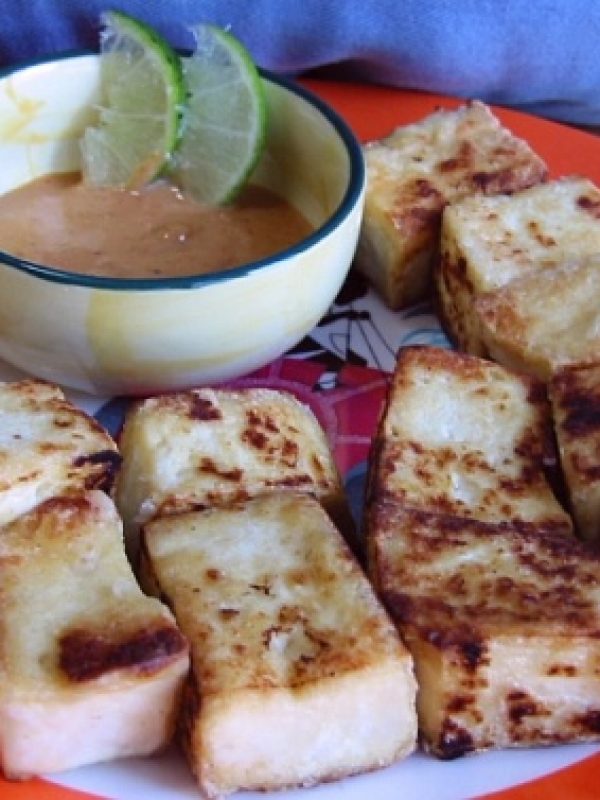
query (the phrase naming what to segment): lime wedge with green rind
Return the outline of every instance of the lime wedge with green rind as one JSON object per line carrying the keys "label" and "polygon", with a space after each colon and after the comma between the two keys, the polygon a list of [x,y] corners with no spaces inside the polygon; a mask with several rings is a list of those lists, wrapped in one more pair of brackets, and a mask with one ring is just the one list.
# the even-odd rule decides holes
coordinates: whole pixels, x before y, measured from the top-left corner
{"label": "lime wedge with green rind", "polygon": [[144,23],[121,12],[111,11],[103,14],[100,52],[102,99],[96,124],[87,128],[81,142],[82,170],[85,180],[92,184],[136,189],[158,177],[171,160],[180,138],[182,113],[185,103],[185,87],[181,60],[168,43],[154,30]]}
{"label": "lime wedge with green rind", "polygon": [[208,24],[193,27],[197,48],[191,57],[182,59],[187,95],[182,134],[170,174],[182,189],[203,203],[216,205],[233,200],[247,181],[262,154],[265,142],[267,112],[263,82],[251,57],[240,41],[227,31]]}

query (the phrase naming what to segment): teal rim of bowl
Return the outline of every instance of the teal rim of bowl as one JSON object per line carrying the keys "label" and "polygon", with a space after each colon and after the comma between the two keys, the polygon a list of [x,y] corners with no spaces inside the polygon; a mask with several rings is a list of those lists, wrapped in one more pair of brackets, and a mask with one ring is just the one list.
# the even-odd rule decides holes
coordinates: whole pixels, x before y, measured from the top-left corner
{"label": "teal rim of bowl", "polygon": [[[361,145],[349,126],[328,104],[311,91],[292,80],[268,70],[259,68],[261,76],[270,82],[279,85],[302,98],[317,109],[331,124],[344,144],[349,158],[349,182],[341,202],[333,214],[325,222],[297,244],[276,253],[272,256],[218,272],[168,278],[118,278],[88,275],[46,266],[14,256],[0,249],[0,263],[47,281],[85,288],[93,288],[111,291],[149,291],[193,289],[243,277],[306,251],[324,238],[344,220],[357,203],[364,189],[366,177]],[[69,59],[85,58],[98,55],[92,51],[65,51],[55,56],[35,59],[0,70],[0,80],[15,73]]]}

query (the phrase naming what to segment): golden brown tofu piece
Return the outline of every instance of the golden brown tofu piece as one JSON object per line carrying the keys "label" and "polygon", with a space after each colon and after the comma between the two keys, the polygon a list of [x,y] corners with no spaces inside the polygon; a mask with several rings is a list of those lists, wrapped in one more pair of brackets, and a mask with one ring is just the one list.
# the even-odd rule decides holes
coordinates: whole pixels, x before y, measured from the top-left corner
{"label": "golden brown tofu piece", "polygon": [[387,401],[372,447],[368,492],[370,501],[399,503],[402,507],[472,519],[489,524],[571,531],[571,520],[555,497],[548,479],[556,479],[557,456],[553,442],[550,410],[543,385],[525,376],[515,374],[492,362],[441,348],[425,346],[401,348],[388,393]]}
{"label": "golden brown tofu piece", "polygon": [[600,364],[574,365],[560,369],[554,376],[548,387],[553,410],[556,434],[564,474],[577,531],[582,538],[597,543],[600,539]]}
{"label": "golden brown tofu piece", "polygon": [[116,501],[124,520],[129,552],[135,560],[137,530],[144,522],[154,516],[241,499],[280,489],[308,492],[315,495],[342,528],[349,529],[351,521],[340,476],[325,433],[310,408],[287,392],[258,388],[236,390],[204,388],[148,399],[135,406],[127,418],[119,441],[123,459],[116,489]]}
{"label": "golden brown tofu piece", "polygon": [[5,524],[52,496],[95,488],[109,490],[120,462],[117,446],[108,433],[93,419],[68,401],[59,387],[39,380],[32,379],[9,383],[0,383],[0,525]]}
{"label": "golden brown tofu piece", "polygon": [[180,691],[188,669],[188,646],[165,605],[141,592],[124,553],[121,522],[112,501],[102,492],[96,490],[82,494],[50,499],[0,529],[0,581],[2,601],[0,611],[0,763],[5,776],[16,779],[65,770],[104,760],[152,753],[167,745],[173,733]]}
{"label": "golden brown tofu piece", "polygon": [[381,504],[371,511],[372,565],[380,593],[414,658],[419,689],[417,701],[421,739],[426,749],[444,759],[486,749],[598,740],[600,711],[600,556],[568,533],[484,524],[468,519],[408,510],[393,504]]}
{"label": "golden brown tofu piece", "polygon": [[388,765],[412,752],[416,743],[415,683],[410,655],[339,532],[314,497],[290,492],[275,492],[234,505],[158,518],[146,524],[142,534],[142,577],[144,584],[166,597],[191,645],[192,673],[182,704],[181,737],[188,760],[205,796],[214,799],[239,789],[269,790],[308,785]]}
{"label": "golden brown tofu piece", "polygon": [[[485,356],[497,335],[489,328],[486,335],[482,330],[481,311],[497,302],[500,309],[508,308],[513,301],[509,293],[514,290],[522,309],[526,312],[529,303],[535,304],[537,291],[543,291],[546,302],[561,303],[560,293],[568,280],[555,270],[583,263],[600,253],[600,190],[589,180],[576,176],[547,182],[509,196],[469,197],[450,205],[444,210],[441,234],[441,260],[435,276],[440,316],[450,337],[459,348],[476,355]],[[573,298],[564,298],[572,318],[577,319],[580,291],[573,289]],[[554,341],[545,343],[548,350],[561,343]],[[581,285],[585,280],[583,271],[577,278]],[[519,360],[527,365],[527,351]],[[495,298],[495,293],[504,288],[505,292]],[[535,367],[536,357],[534,352],[530,358]],[[497,310],[496,315],[501,317],[503,310]],[[553,336],[550,330],[546,338]],[[507,337],[510,326],[507,322]]]}
{"label": "golden brown tofu piece", "polygon": [[469,195],[488,195],[518,191],[547,178],[547,167],[526,142],[516,137],[501,124],[489,107],[479,102],[472,102],[456,110],[438,110],[416,124],[399,127],[384,139],[367,144],[364,149],[367,171],[367,190],[363,223],[356,260],[356,268],[366,275],[390,307],[397,309],[423,299],[432,290],[432,266],[439,253],[439,239],[442,211],[447,204]]}

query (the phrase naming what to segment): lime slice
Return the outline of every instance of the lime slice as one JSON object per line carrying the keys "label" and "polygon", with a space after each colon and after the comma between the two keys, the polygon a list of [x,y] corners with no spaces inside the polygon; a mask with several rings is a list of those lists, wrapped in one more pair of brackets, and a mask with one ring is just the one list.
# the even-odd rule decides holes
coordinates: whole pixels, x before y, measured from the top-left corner
{"label": "lime slice", "polygon": [[173,179],[183,190],[202,202],[215,205],[231,201],[244,185],[260,157],[264,147],[266,126],[266,103],[262,81],[250,55],[241,43],[230,33],[208,24],[203,24],[193,28],[197,48],[191,57],[182,59],[187,93],[182,137],[174,161]]}
{"label": "lime slice", "polygon": [[87,128],[81,142],[83,178],[93,184],[135,189],[156,178],[170,160],[179,140],[182,110],[185,102],[185,89],[181,61],[169,44],[147,25],[121,12],[111,11],[101,16],[103,27],[100,43],[103,104],[99,109],[97,125]]}

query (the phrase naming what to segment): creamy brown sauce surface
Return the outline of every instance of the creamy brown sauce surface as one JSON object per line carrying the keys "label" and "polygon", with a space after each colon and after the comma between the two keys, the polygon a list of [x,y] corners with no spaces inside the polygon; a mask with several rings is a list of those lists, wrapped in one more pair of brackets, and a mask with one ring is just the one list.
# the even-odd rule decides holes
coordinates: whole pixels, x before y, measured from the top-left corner
{"label": "creamy brown sauce surface", "polygon": [[77,173],[47,175],[0,197],[0,249],[24,259],[78,273],[121,278],[163,278],[215,272],[272,255],[300,241],[313,229],[302,215],[282,198],[261,187],[248,186],[234,203],[219,207],[204,206],[184,195],[168,183],[159,182],[136,192],[87,186]]}

